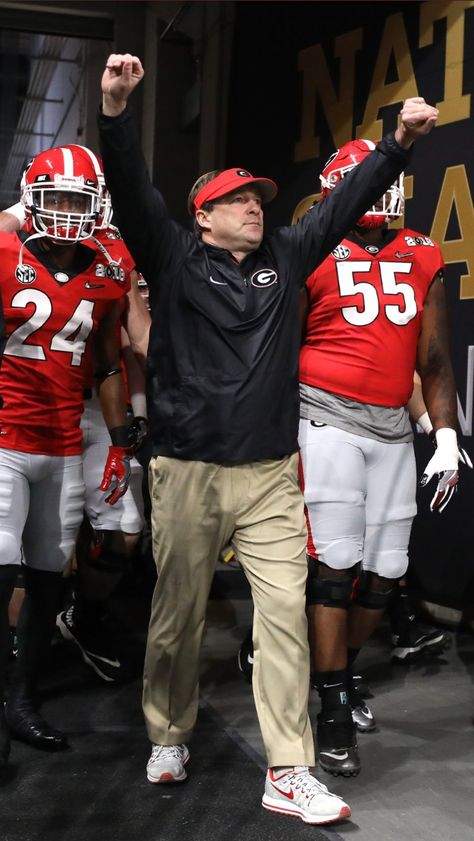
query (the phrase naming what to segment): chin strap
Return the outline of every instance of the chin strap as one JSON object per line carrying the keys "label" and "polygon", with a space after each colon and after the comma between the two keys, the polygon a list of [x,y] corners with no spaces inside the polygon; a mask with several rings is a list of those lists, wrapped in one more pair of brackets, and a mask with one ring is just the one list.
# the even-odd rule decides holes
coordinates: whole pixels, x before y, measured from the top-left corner
{"label": "chin strap", "polygon": [[23,251],[26,244],[34,239],[38,239],[46,237],[48,235],[44,232],[39,233],[35,233],[30,235],[27,239],[22,242],[20,249],[18,261],[17,270],[23,268]]}
{"label": "chin strap", "polygon": [[118,260],[114,260],[109,253],[103,244],[95,237],[91,234],[88,238],[93,240],[93,241],[98,247],[101,252],[105,257],[110,265],[120,267],[122,261],[122,257]]}

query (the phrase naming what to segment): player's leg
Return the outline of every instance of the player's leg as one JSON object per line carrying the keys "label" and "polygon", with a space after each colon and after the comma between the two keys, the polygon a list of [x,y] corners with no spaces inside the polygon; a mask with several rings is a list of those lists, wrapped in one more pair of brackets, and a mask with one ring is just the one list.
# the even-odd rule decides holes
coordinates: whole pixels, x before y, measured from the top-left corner
{"label": "player's leg", "polygon": [[0,495],[2,502],[0,509],[0,770],[6,765],[10,750],[10,733],[5,718],[4,703],[7,693],[6,678],[7,664],[10,645],[8,614],[8,607],[20,566],[21,554],[21,537],[26,519],[29,502],[29,488],[26,476],[27,464],[27,457],[14,451],[0,450]]}
{"label": "player's leg", "polygon": [[64,735],[44,721],[37,707],[36,691],[49,653],[62,587],[62,573],[73,552],[75,540],[82,517],[84,489],[80,456],[58,457],[31,455],[29,476],[30,496],[29,510],[23,534],[23,545],[25,565],[25,597],[20,615],[18,629],[18,652],[12,677],[6,711],[7,720],[11,731],[16,737],[36,747],[48,750],[58,750],[68,743]]}
{"label": "player's leg", "polygon": [[362,570],[358,578],[349,613],[348,646],[348,676],[349,700],[351,707],[353,720],[359,732],[369,732],[376,728],[375,717],[357,687],[357,682],[354,678],[354,663],[362,647],[378,625],[390,600],[396,581]]}
{"label": "player's leg", "polygon": [[97,398],[86,400],[81,426],[83,430],[83,470],[86,489],[85,514],[91,529],[84,523],[76,547],[77,573],[75,577],[74,600],[69,607],[58,615],[57,625],[64,638],[75,643],[84,661],[105,681],[114,681],[124,673],[123,658],[119,652],[117,643],[108,632],[104,620],[110,600],[128,568],[139,540],[144,523],[142,486],[143,469],[134,457],[131,461],[131,476],[128,491],[114,506],[105,503],[105,495],[99,488],[110,442],[110,438]]}
{"label": "player's leg", "polygon": [[[405,574],[408,563],[408,546],[412,522],[416,511],[416,470],[413,449],[411,443],[389,444],[373,441],[367,446],[367,499],[366,503],[367,521],[363,568],[351,609],[349,632],[349,664],[352,668],[358,652],[378,624],[389,602],[398,579]],[[350,694],[354,717],[359,730],[374,729],[375,723],[372,713],[352,686]]]}
{"label": "player's leg", "polygon": [[354,569],[362,560],[365,528],[365,460],[360,437],[329,426],[317,426],[301,419],[299,439],[304,478],[304,494],[310,527],[319,558],[315,570],[310,566],[307,591],[308,615],[312,645],[312,683],[317,688],[321,701],[321,711],[318,716],[317,736],[320,766],[332,773],[345,775],[356,774],[360,771],[360,761],[348,697],[347,666],[347,650],[348,616]]}

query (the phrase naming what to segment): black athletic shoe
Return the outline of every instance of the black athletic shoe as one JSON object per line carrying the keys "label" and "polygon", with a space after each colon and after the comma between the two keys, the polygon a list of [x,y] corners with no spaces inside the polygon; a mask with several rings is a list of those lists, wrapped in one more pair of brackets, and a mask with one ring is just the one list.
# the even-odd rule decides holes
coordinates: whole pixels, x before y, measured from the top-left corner
{"label": "black athletic shoe", "polygon": [[375,730],[377,725],[373,713],[365,702],[362,696],[358,690],[353,678],[352,683],[349,689],[348,696],[352,714],[352,718],[358,732],[369,732]]}
{"label": "black athletic shoe", "polygon": [[253,665],[253,652],[252,629],[250,629],[241,646],[238,652],[237,659],[239,669],[248,683],[252,683]]}
{"label": "black athletic shoe", "polygon": [[395,661],[403,663],[411,662],[422,651],[438,654],[451,646],[451,636],[432,626],[419,621],[417,609],[418,603],[409,588],[400,587],[394,591],[388,610],[391,627],[391,634],[393,646],[392,657]]}
{"label": "black athletic shoe", "polygon": [[317,717],[317,731],[318,761],[323,770],[336,776],[339,775],[347,777],[359,774],[361,767],[356,735],[356,729],[351,716],[350,707],[341,707],[340,709],[323,714],[319,713]]}
{"label": "black athletic shoe", "polygon": [[90,627],[80,623],[77,618],[77,607],[73,604],[68,609],[57,616],[56,624],[64,639],[75,643],[79,649],[84,662],[92,668],[100,678],[108,682],[117,681],[122,675],[123,669],[122,664],[111,642],[107,637],[106,630],[99,622],[93,623]]}
{"label": "black athletic shoe", "polygon": [[404,628],[400,628],[399,633],[392,633],[392,641],[393,645],[392,658],[397,661],[403,663],[407,663],[414,659],[416,655],[423,651],[438,654],[447,649],[451,644],[451,640],[450,636],[441,630],[418,621],[413,615],[406,624]]}

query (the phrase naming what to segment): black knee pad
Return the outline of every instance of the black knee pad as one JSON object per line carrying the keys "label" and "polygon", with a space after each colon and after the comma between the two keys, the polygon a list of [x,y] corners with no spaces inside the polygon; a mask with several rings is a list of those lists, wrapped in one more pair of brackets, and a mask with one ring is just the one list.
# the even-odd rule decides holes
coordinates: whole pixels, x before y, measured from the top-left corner
{"label": "black knee pad", "polygon": [[353,577],[351,568],[344,570],[333,570],[326,565],[311,558],[308,564],[308,576],[306,588],[306,599],[307,605],[320,604],[331,607],[348,609],[351,599]]}
{"label": "black knee pad", "polygon": [[393,580],[384,578],[372,572],[362,571],[359,577],[357,586],[353,601],[355,604],[368,609],[381,610],[386,608],[393,592],[394,585],[398,579]]}

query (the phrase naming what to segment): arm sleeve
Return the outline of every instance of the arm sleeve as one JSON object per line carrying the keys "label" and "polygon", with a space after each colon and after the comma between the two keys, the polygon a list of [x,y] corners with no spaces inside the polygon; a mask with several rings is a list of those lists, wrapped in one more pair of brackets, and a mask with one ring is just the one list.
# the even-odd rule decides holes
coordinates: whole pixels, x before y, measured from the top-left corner
{"label": "arm sleeve", "polygon": [[111,195],[114,212],[118,219],[121,233],[139,269],[147,278],[149,283],[157,283],[162,276],[171,269],[176,253],[182,253],[182,248],[176,246],[191,235],[169,218],[168,212],[162,195],[152,184],[141,148],[131,108],[127,107],[118,117],[108,117],[99,112],[98,121],[100,144],[106,183]]}
{"label": "arm sleeve", "polygon": [[274,236],[285,241],[291,252],[295,267],[299,267],[299,284],[303,284],[307,278],[348,233],[357,221],[388,189],[410,160],[411,150],[405,150],[393,139],[395,134],[391,133],[384,137],[378,146],[358,165],[351,170],[328,196],[318,203],[302,217],[296,225],[277,229]]}

